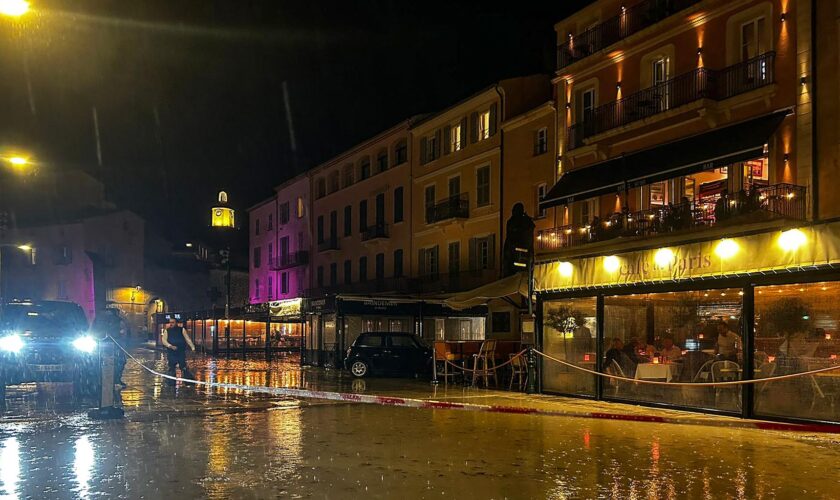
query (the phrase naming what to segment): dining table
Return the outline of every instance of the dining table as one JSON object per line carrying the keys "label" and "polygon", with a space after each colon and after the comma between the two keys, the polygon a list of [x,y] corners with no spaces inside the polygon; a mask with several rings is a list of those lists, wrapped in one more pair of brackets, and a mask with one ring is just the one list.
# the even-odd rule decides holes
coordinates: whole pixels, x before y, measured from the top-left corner
{"label": "dining table", "polygon": [[675,364],[671,363],[641,363],[636,366],[636,370],[634,378],[638,380],[664,380],[667,382],[671,382],[676,377],[678,370]]}

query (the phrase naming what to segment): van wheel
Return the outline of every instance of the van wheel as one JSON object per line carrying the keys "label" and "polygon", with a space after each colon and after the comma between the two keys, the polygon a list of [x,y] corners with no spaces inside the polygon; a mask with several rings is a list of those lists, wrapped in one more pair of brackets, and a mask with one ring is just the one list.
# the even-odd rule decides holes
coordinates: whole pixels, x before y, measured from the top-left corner
{"label": "van wheel", "polygon": [[358,377],[356,378],[361,378],[367,375],[369,369],[367,363],[360,360],[355,360],[351,365],[350,370],[353,376]]}

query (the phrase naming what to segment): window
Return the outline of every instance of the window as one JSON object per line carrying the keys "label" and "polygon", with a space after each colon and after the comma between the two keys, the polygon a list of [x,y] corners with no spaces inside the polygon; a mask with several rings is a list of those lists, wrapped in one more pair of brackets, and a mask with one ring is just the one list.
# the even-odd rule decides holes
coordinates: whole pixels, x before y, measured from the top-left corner
{"label": "window", "polygon": [[260,298],[260,281],[259,279],[255,279],[254,292],[254,296],[255,300]]}
{"label": "window", "polygon": [[331,193],[335,192],[339,190],[339,171],[332,171],[329,176],[329,192]]}
{"label": "window", "polygon": [[475,270],[494,269],[495,265],[495,235],[490,235],[480,238],[472,238],[470,241],[470,269]]}
{"label": "window", "polygon": [[[595,353],[597,325],[596,308],[596,297],[586,297],[559,300],[545,301],[543,305],[543,345],[546,353],[554,357],[591,370],[595,367],[596,357]],[[556,392],[571,394],[595,396],[595,377],[582,371],[568,368],[556,363],[543,364],[543,379],[544,387]],[[605,392],[615,390],[615,386],[605,382]]]}
{"label": "window", "polygon": [[761,17],[745,23],[741,26],[741,61],[746,61],[763,54],[768,50],[765,44],[765,19]]}
{"label": "window", "polygon": [[348,205],[344,207],[343,235],[346,237],[352,234],[352,205]]}
{"label": "window", "polygon": [[254,247],[253,252],[253,260],[254,268],[260,268],[261,266],[261,247]]}
{"label": "window", "polygon": [[490,138],[491,133],[490,128],[490,110],[484,111],[478,114],[478,141]]}
{"label": "window", "polygon": [[453,177],[448,180],[448,192],[449,198],[454,198],[459,196],[461,192],[460,181],[460,177]]}
{"label": "window", "polygon": [[350,260],[344,260],[344,281],[345,285],[350,285],[352,282],[352,264]]}
{"label": "window", "polygon": [[255,235],[260,235],[260,220],[258,217],[255,221]]}
{"label": "window", "polygon": [[593,111],[595,106],[595,91],[591,87],[580,91],[577,95],[578,96],[576,104],[576,123],[581,123],[585,121],[591,120]]}
{"label": "window", "polygon": [[279,244],[279,254],[278,259],[280,264],[286,264],[289,260],[289,236],[285,236],[280,239]]}
{"label": "window", "polygon": [[285,202],[279,206],[279,214],[278,219],[280,225],[286,225],[289,221],[289,202]]}
{"label": "window", "polygon": [[348,164],[343,167],[343,183],[344,187],[348,187],[354,183],[354,173],[352,164]]}
{"label": "window", "polygon": [[269,243],[268,246],[268,253],[269,265],[271,266],[275,258],[275,256],[273,252],[273,244]]}
{"label": "window", "polygon": [[337,263],[331,263],[330,266],[330,286],[335,287],[337,284]]}
{"label": "window", "polygon": [[[539,207],[539,203],[546,195],[547,189],[547,185],[543,183],[543,184],[538,185],[537,190],[537,208]],[[542,218],[546,216],[546,209],[538,208],[537,211],[537,217]]]}
{"label": "window", "polygon": [[652,63],[652,86],[655,88],[654,93],[658,111],[663,111],[669,109],[670,99],[670,93],[671,85],[665,83],[669,78],[669,60],[666,56],[655,59]]}
{"label": "window", "polygon": [[463,147],[463,132],[461,123],[451,126],[450,130],[449,143],[449,151],[454,152],[461,150]]}
{"label": "window", "polygon": [[476,173],[476,204],[478,207],[485,206],[490,204],[490,166],[479,167]]}
{"label": "window", "polygon": [[595,199],[580,201],[576,204],[578,208],[575,220],[575,225],[582,227],[584,227],[591,224],[592,220],[596,215],[595,210]]}
{"label": "window", "polygon": [[538,129],[535,135],[535,148],[534,146],[535,155],[540,155],[546,153],[548,149],[548,144],[547,127],[542,128]]}
{"label": "window", "polygon": [[395,223],[402,222],[404,219],[403,196],[404,191],[403,187],[397,187],[394,191],[394,197],[393,204],[394,208],[393,221]]}
{"label": "window", "polygon": [[300,251],[304,250],[306,246],[305,243],[304,234],[301,230],[298,234],[298,240],[297,238],[298,246],[298,250]]}
{"label": "window", "polygon": [[299,219],[303,217],[304,215],[304,201],[302,197],[298,197],[297,200],[297,218]]}
{"label": "window", "polygon": [[408,348],[413,348],[417,347],[417,343],[413,337],[405,335],[393,335],[388,337],[390,341],[391,347]]}
{"label": "window", "polygon": [[491,317],[492,327],[492,332],[503,333],[507,333],[511,331],[511,312],[493,312]]}
{"label": "window", "polygon": [[371,173],[370,170],[370,162],[369,158],[366,158],[361,161],[360,166],[360,180],[363,180],[369,178]]}
{"label": "window", "polygon": [[274,294],[273,293],[273,280],[272,276],[269,275],[267,279],[267,297],[268,299],[272,299]]}
{"label": "window", "polygon": [[66,280],[59,280],[57,283],[57,299],[68,299],[67,288],[67,284]]}
{"label": "window", "polygon": [[363,256],[359,258],[359,282],[363,282],[367,281],[367,256]]}
{"label": "window", "polygon": [[362,200],[359,204],[359,231],[364,233],[367,229],[367,200]]}
{"label": "window", "polygon": [[324,217],[320,214],[317,219],[317,242],[319,243],[323,243],[324,241]]}
{"label": "window", "polygon": [[396,249],[393,254],[393,274],[395,278],[401,278],[403,275],[403,249]]}
{"label": "window", "polygon": [[420,154],[421,156],[420,161],[421,165],[434,160],[438,157],[439,151],[439,140],[438,135],[441,131],[436,131],[436,132],[428,136],[421,138],[420,143]]}
{"label": "window", "polygon": [[268,225],[267,229],[270,231],[273,230],[273,214],[269,214],[268,217]]}
{"label": "window", "polygon": [[281,274],[281,293],[284,294],[288,294],[289,292],[289,275],[286,271]]}
{"label": "window", "polygon": [[330,241],[333,242],[337,240],[338,222],[337,215],[337,211],[333,210],[330,214]]}
{"label": "window", "polygon": [[448,250],[449,274],[455,275],[460,273],[460,242],[456,241],[448,244]]}
{"label": "window", "polygon": [[319,287],[323,287],[324,285],[324,270],[323,266],[319,266],[317,267],[316,278],[317,286]]}
{"label": "window", "polygon": [[325,196],[326,194],[326,180],[322,177],[317,179],[316,184],[316,192],[317,198],[321,198]]}
{"label": "window", "polygon": [[382,335],[363,334],[356,340],[354,345],[358,347],[383,347],[383,339]]}
{"label": "window", "polygon": [[384,253],[378,253],[375,257],[375,272],[376,280],[380,281],[384,280],[385,276],[385,257]]}
{"label": "window", "polygon": [[385,223],[385,193],[380,193],[376,195],[375,204],[375,222],[378,227],[383,227]]}
{"label": "window", "polygon": [[428,222],[431,218],[431,213],[434,208],[436,200],[435,187],[434,185],[430,185],[425,188],[424,195],[424,206],[426,214],[426,219]]}
{"label": "window", "polygon": [[72,248],[68,246],[60,246],[55,249],[54,265],[70,265],[73,261],[73,257]]}
{"label": "window", "polygon": [[426,275],[437,275],[439,271],[438,250],[438,246],[427,248],[419,250],[419,260],[420,270],[419,275],[423,276]]}
{"label": "window", "polygon": [[388,153],[385,149],[377,155],[377,173],[383,172],[388,169]]}
{"label": "window", "polygon": [[407,160],[407,143],[404,139],[396,145],[395,150],[395,165],[399,165],[405,163]]}

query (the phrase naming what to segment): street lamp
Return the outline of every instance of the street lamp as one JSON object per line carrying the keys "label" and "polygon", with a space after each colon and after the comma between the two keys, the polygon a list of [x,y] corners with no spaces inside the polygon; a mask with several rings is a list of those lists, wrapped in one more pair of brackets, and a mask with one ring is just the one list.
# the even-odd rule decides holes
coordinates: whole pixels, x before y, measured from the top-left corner
{"label": "street lamp", "polygon": [[28,1],[22,0],[0,0],[0,14],[11,17],[20,17],[29,11],[30,5]]}
{"label": "street lamp", "polygon": [[[211,213],[211,227],[227,232],[235,229],[235,211],[228,206],[228,194],[224,191],[220,191],[218,195],[218,202],[217,206],[213,207]],[[230,315],[231,293],[231,263],[230,238],[229,236],[226,249],[221,251],[222,261],[226,266],[226,291],[225,314],[225,326],[226,350],[227,356],[230,357]],[[213,350],[215,355],[218,350],[218,332],[212,341],[214,341]]]}

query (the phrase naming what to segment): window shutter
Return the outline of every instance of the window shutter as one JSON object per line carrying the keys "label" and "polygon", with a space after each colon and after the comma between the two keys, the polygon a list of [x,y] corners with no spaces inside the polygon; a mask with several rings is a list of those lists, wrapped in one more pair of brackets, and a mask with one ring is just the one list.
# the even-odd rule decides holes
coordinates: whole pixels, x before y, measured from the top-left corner
{"label": "window shutter", "polygon": [[490,136],[495,135],[497,130],[497,103],[493,103],[490,108],[489,113],[489,118]]}
{"label": "window shutter", "polygon": [[487,236],[488,252],[488,269],[495,269],[495,234]]}
{"label": "window shutter", "polygon": [[419,249],[418,256],[418,275],[423,276],[427,274],[426,270],[425,253],[425,249]]}
{"label": "window shutter", "polygon": [[433,261],[435,265],[433,269],[431,269],[431,272],[435,275],[439,274],[439,246],[437,245],[431,250],[433,253]]}
{"label": "window shutter", "polygon": [[461,149],[464,149],[466,147],[468,135],[468,121],[466,116],[463,116],[460,122],[460,130],[461,138],[460,136],[461,144]]}
{"label": "window shutter", "polygon": [[476,143],[478,140],[478,112],[473,112],[470,116],[470,143]]}
{"label": "window shutter", "polygon": [[477,243],[476,238],[470,238],[469,243],[469,270],[472,271],[478,269]]}
{"label": "window shutter", "polygon": [[420,140],[420,164],[422,165],[428,162],[427,153],[427,138],[423,136]]}
{"label": "window shutter", "polygon": [[446,125],[443,130],[443,152],[445,155],[450,153],[451,133],[451,125]]}
{"label": "window shutter", "polygon": [[435,146],[434,159],[439,158],[441,154],[442,133],[442,129],[437,129],[435,133],[436,140],[435,142]]}

